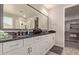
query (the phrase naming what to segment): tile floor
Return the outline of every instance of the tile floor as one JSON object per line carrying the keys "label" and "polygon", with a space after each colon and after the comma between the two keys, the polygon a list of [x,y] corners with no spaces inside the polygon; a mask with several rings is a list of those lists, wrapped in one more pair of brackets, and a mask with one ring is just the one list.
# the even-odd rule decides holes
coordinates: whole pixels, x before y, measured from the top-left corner
{"label": "tile floor", "polygon": [[[62,54],[60,55],[79,55],[79,48],[77,48],[65,47],[63,50]],[[53,52],[50,51],[46,54],[49,55],[59,55]]]}
{"label": "tile floor", "polygon": [[64,48],[62,55],[79,55],[79,48],[75,48],[68,47]]}

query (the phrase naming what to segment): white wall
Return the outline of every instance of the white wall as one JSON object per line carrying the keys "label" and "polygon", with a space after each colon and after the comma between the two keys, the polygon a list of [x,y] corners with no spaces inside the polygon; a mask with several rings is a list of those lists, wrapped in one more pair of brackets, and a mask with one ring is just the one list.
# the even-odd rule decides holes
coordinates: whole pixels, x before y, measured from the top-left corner
{"label": "white wall", "polygon": [[[64,8],[62,7],[58,8],[55,9],[50,11],[49,14],[49,29],[55,29],[56,31],[56,42],[55,42],[57,46],[64,47],[64,21],[65,23],[64,16]],[[54,26],[55,24],[55,28]]]}

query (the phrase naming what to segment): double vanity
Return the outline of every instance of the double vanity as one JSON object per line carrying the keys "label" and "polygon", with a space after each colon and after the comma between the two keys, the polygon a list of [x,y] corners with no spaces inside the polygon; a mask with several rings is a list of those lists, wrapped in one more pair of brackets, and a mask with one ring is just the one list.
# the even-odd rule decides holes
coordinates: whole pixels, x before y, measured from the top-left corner
{"label": "double vanity", "polygon": [[[0,20],[0,31],[1,29],[0,36],[0,54],[3,55],[43,55],[47,53],[55,44],[55,31],[51,32],[51,31],[49,32],[47,31],[52,29],[49,29],[49,23],[48,23],[49,21],[48,14],[45,14],[45,10],[47,9],[45,9],[41,11],[41,7],[40,10],[34,7],[32,6],[34,5],[19,4],[3,4],[5,5],[1,5],[3,9],[2,11],[0,10],[2,13],[3,11],[3,15],[1,13],[0,15],[1,15],[3,16],[0,16],[1,17],[3,18],[1,19]],[[30,34],[31,30],[33,30],[32,33],[31,32]]]}
{"label": "double vanity", "polygon": [[53,33],[41,33],[39,34],[29,35],[25,37],[15,39],[7,40],[0,41],[0,54],[7,55],[44,55],[45,54],[54,46],[55,42],[55,32]]}

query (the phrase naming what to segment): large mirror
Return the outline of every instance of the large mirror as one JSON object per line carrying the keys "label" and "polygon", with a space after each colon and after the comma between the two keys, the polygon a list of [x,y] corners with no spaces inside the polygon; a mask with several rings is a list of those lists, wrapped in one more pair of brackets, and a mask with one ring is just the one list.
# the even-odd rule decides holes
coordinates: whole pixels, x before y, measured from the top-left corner
{"label": "large mirror", "polygon": [[38,23],[39,25],[37,26],[41,29],[47,29],[48,25],[47,20],[48,22],[48,20],[47,16],[44,15],[35,10],[31,7],[25,4],[4,4],[4,5],[3,9],[4,7],[3,14],[4,12],[3,17],[3,29],[33,29],[35,26],[35,21],[34,21],[36,18],[37,16],[39,18]]}

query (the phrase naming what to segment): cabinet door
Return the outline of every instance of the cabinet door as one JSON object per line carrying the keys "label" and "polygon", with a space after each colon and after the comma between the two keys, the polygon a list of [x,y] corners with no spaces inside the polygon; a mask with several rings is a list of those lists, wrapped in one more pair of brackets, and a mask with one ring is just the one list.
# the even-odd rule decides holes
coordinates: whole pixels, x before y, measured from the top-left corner
{"label": "cabinet door", "polygon": [[2,43],[0,43],[0,56],[2,53]]}
{"label": "cabinet door", "polygon": [[3,43],[3,52],[4,54],[13,50],[17,49],[21,47],[23,47],[23,40],[14,40],[16,41],[7,42]]}
{"label": "cabinet door", "polygon": [[46,54],[49,49],[49,47],[48,49],[49,45],[47,41],[44,41],[40,42],[40,46],[39,44],[40,48],[40,54],[42,55]]}
{"label": "cabinet door", "polygon": [[40,39],[37,39],[37,42],[31,45],[31,48],[32,50],[30,54],[33,55],[45,55],[43,54],[47,53],[47,51],[51,48],[47,48],[49,47],[49,42],[48,42],[50,38],[49,36],[51,35],[45,35],[37,37]]}
{"label": "cabinet door", "polygon": [[26,52],[28,52],[27,48],[23,47],[15,50],[11,50],[13,51],[6,53],[6,55],[27,55],[28,53]]}
{"label": "cabinet door", "polygon": [[49,41],[48,43],[49,39],[49,35],[43,35],[45,36],[40,36],[39,40],[40,39],[41,40],[37,43],[39,43],[39,47],[41,48],[39,48],[40,52],[41,55],[46,53],[50,48],[48,48],[49,46]]}
{"label": "cabinet door", "polygon": [[30,55],[41,55],[40,52],[41,51],[40,48],[42,47],[38,46],[41,44],[39,43],[35,43],[34,45],[33,43],[30,47]]}
{"label": "cabinet door", "polygon": [[55,44],[55,34],[50,34],[49,38],[50,38],[48,42],[49,42],[49,48],[52,48]]}
{"label": "cabinet door", "polygon": [[55,44],[55,39],[56,41],[55,34],[56,33],[52,34],[53,38],[52,37],[52,41],[53,45],[52,43],[53,47]]}
{"label": "cabinet door", "polygon": [[48,43],[49,37],[48,36],[50,35],[45,35],[43,36],[39,36],[39,38],[36,43],[34,43],[29,47],[30,49],[30,54],[33,55],[41,55],[46,53],[48,49]]}
{"label": "cabinet door", "polygon": [[38,45],[42,48],[40,48],[41,52],[40,50],[41,54],[45,54],[53,47],[55,43],[54,34],[48,34],[50,35],[46,35],[39,38],[43,40],[40,41],[40,45]]}

